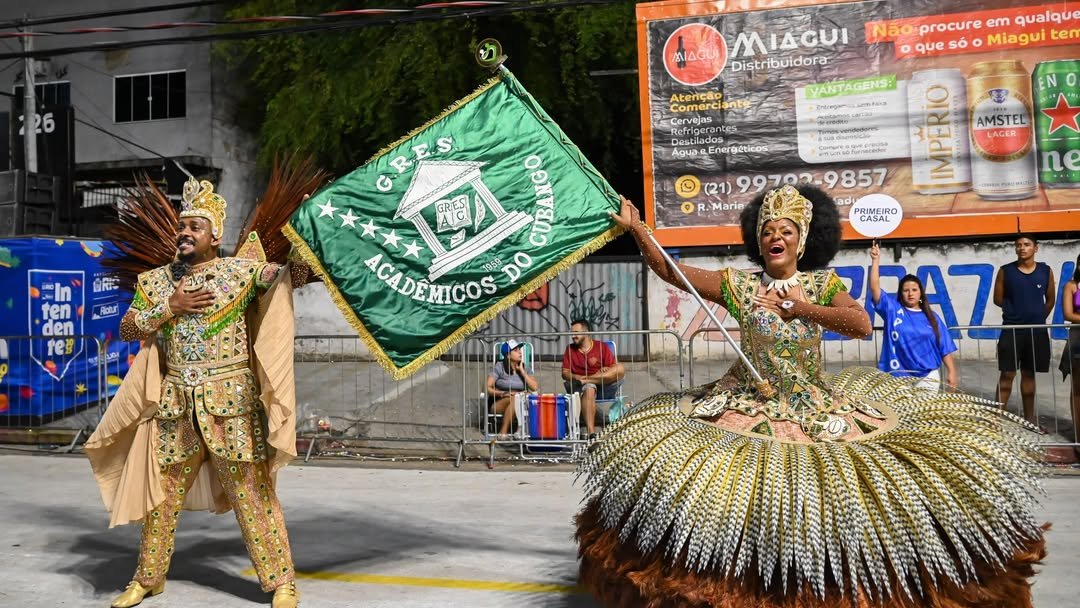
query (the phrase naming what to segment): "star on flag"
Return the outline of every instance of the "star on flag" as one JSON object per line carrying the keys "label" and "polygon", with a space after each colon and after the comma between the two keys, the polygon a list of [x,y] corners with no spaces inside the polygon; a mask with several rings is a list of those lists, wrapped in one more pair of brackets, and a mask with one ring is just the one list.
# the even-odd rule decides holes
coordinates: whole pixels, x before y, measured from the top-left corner
{"label": "star on flag", "polygon": [[1060,128],[1068,128],[1075,132],[1080,133],[1080,129],[1077,118],[1080,113],[1080,105],[1076,106],[1071,106],[1066,99],[1064,93],[1059,93],[1058,99],[1055,107],[1043,109],[1040,111],[1052,120],[1047,133],[1052,134]]}
{"label": "star on flag", "polygon": [[352,214],[351,210],[347,209],[345,213],[338,216],[342,221],[341,227],[349,226],[355,228],[355,223],[360,217]]}
{"label": "star on flag", "polygon": [[[346,209],[344,213],[338,213],[337,218],[341,220],[341,228],[350,227],[355,228],[359,227],[362,231],[361,237],[367,237],[376,238],[379,234],[380,229],[370,217],[366,223],[356,224],[362,217],[353,214],[351,209]],[[396,248],[400,248],[403,237],[397,235],[394,229],[380,233],[386,245]],[[316,205],[320,210],[319,218],[328,216],[334,218],[334,213],[340,209],[333,206],[330,198],[323,204]],[[413,257],[419,259],[420,252],[424,249],[414,238],[411,243],[405,244],[405,256]]]}
{"label": "star on flag", "polygon": [[362,237],[368,237],[375,238],[377,233],[377,226],[375,225],[373,220],[369,219],[366,224],[359,224],[363,231]]}
{"label": "star on flag", "polygon": [[412,257],[419,259],[419,254],[422,248],[417,244],[415,239],[410,243],[405,245],[406,251],[404,255],[407,257],[411,256]]}
{"label": "star on flag", "polygon": [[332,219],[336,210],[337,212],[337,208],[332,206],[332,200],[328,198],[324,204],[316,205],[321,211],[320,215],[317,217],[321,217],[330,216]]}
{"label": "star on flag", "polygon": [[399,242],[403,238],[395,234],[397,233],[392,229],[388,232],[384,232],[382,236],[386,245],[389,245],[395,248],[399,248],[398,240]]}

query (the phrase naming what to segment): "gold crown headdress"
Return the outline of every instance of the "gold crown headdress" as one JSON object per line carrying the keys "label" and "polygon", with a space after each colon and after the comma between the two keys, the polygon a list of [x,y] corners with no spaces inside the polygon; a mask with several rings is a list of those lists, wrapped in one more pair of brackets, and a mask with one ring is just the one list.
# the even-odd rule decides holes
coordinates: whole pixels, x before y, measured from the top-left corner
{"label": "gold crown headdress", "polygon": [[221,238],[223,233],[226,214],[227,202],[223,197],[215,193],[212,183],[206,180],[198,181],[192,177],[187,180],[183,188],[182,201],[180,217],[202,217],[211,223],[213,238]]}
{"label": "gold crown headdress", "polygon": [[759,214],[757,225],[757,235],[761,234],[762,228],[766,222],[782,219],[788,219],[797,225],[799,230],[798,259],[803,256],[806,241],[812,217],[813,204],[794,187],[790,185],[786,185],[772,190],[765,195]]}

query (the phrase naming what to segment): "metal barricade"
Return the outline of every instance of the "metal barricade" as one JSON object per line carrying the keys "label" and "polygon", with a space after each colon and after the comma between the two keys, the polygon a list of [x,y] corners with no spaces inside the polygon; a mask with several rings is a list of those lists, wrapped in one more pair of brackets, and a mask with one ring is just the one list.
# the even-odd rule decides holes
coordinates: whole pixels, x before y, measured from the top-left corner
{"label": "metal barricade", "polygon": [[108,402],[109,388],[119,386],[119,360],[110,361],[110,356],[120,357],[118,353],[109,353],[105,343],[94,335],[67,335],[51,336],[35,335],[31,336],[0,336],[0,417],[10,426],[17,427],[17,432],[8,436],[10,442],[58,445],[67,443],[67,451],[73,451],[80,440],[97,426]]}
{"label": "metal barricade", "polygon": [[[566,345],[570,345],[572,332],[544,332],[527,334],[489,334],[472,336],[462,343],[462,381],[461,442],[458,453],[457,466],[461,463],[470,445],[488,447],[489,466],[494,464],[497,447],[509,448],[508,456],[529,458],[529,451],[538,452],[536,459],[553,460],[574,460],[588,440],[580,435],[558,439],[532,439],[519,432],[513,439],[498,439],[486,394],[487,377],[496,361],[495,353],[499,345],[510,339],[526,342],[541,340],[557,340]],[[594,341],[614,342],[637,336],[645,342],[644,349],[635,354],[615,352],[617,362],[624,366],[625,374],[621,388],[622,403],[628,408],[634,402],[659,392],[681,390],[685,385],[685,370],[682,339],[672,330],[597,330],[589,333]],[[533,358],[533,372],[539,383],[539,393],[568,394],[561,375],[562,357],[551,355]],[[612,403],[597,403],[596,430],[601,430],[609,418]]]}
{"label": "metal barricade", "polygon": [[389,458],[449,457],[454,453],[452,447],[442,451],[433,448],[433,444],[459,445],[461,440],[458,395],[462,394],[461,387],[454,386],[462,380],[462,373],[454,373],[460,344],[443,358],[432,362],[409,378],[399,381],[393,380],[372,356],[360,338],[355,335],[316,335],[298,336],[294,339],[298,438],[307,442],[306,461],[318,447],[322,454],[357,455],[367,451],[377,451]]}
{"label": "metal barricade", "polygon": [[[1035,325],[966,325],[949,328],[961,336],[956,341],[958,349],[954,356],[957,361],[960,387],[967,392],[996,401],[1003,400],[1010,412],[1026,418],[1041,428],[1042,445],[1080,447],[1076,432],[1076,424],[1080,414],[1080,381],[1073,372],[1079,369],[1080,359],[1067,355],[1068,341],[1054,338],[1080,333],[1080,328],[1067,324],[1039,324]],[[999,370],[999,362],[1004,358],[1005,368],[1034,367],[1034,373],[1015,372],[1010,383]],[[998,394],[1009,384],[1009,394],[1002,400]],[[1003,331],[1011,332],[1015,337],[999,340]],[[1032,398],[1025,404],[1024,393],[1030,391]],[[1046,359],[1046,343],[1049,347],[1049,355]],[[1080,334],[1072,339],[1080,341]]]}

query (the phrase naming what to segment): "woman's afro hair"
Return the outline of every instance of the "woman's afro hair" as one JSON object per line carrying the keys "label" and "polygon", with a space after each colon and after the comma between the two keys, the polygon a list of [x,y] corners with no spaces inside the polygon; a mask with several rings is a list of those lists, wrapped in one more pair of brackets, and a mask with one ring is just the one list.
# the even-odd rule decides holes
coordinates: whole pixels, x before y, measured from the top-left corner
{"label": "woman's afro hair", "polygon": [[[812,217],[803,257],[798,260],[797,268],[802,271],[826,268],[839,250],[841,239],[841,230],[838,210],[833,199],[822,190],[812,185],[803,184],[796,187],[798,191],[813,204]],[[742,236],[748,259],[760,267],[764,267],[764,259],[760,251],[757,230],[757,221],[767,190],[759,195],[742,210],[740,218]]]}

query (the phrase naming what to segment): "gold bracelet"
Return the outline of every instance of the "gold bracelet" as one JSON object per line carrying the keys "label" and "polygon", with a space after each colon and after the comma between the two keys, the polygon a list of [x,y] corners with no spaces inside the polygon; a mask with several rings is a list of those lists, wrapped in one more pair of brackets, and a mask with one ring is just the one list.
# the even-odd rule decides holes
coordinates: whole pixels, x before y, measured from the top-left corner
{"label": "gold bracelet", "polygon": [[639,219],[635,227],[639,226],[648,234],[653,234],[652,228]]}

